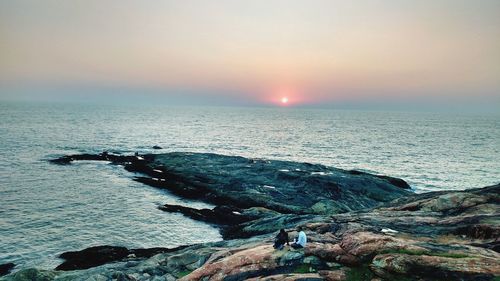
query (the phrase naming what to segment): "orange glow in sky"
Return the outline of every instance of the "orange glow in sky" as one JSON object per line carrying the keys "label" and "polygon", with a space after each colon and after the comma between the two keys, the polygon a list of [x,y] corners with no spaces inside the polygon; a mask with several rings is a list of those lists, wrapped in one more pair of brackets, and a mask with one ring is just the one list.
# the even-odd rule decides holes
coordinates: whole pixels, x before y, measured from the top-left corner
{"label": "orange glow in sky", "polygon": [[155,100],[157,94],[171,102],[262,105],[290,107],[351,101],[389,101],[422,100],[432,103],[436,100],[498,101],[500,97],[499,61],[500,55],[500,0],[468,1],[445,0],[437,1],[343,1],[339,0],[247,1],[196,1],[196,6],[190,1],[98,1],[25,0],[21,1],[0,1],[1,55],[6,54],[0,61],[0,99],[21,99],[16,93],[24,93],[28,99],[59,99],[59,95],[79,99],[80,93],[90,96],[109,92],[110,100],[118,92]]}
{"label": "orange glow in sky", "polygon": [[292,106],[297,105],[298,102],[299,104],[298,92],[296,88],[297,87],[289,86],[278,86],[276,87],[270,91],[268,93],[267,103],[271,103],[278,106]]}

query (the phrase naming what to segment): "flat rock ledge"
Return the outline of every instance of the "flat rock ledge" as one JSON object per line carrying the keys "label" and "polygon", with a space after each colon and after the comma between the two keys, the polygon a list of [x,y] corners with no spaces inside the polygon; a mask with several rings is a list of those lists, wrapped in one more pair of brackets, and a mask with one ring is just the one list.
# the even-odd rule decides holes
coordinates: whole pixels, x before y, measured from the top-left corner
{"label": "flat rock ledge", "polygon": [[327,214],[338,213],[375,207],[381,203],[412,194],[409,186],[404,180],[386,176],[374,175],[358,171],[348,171],[316,164],[302,163],[286,161],[254,159],[206,153],[172,153],[129,156],[106,153],[96,154],[84,154],[64,156],[50,161],[57,164],[69,164],[74,161],[82,160],[107,161],[125,166],[127,170],[143,174],[135,180],[160,188],[166,189],[182,197],[209,202],[219,206],[223,205],[242,208],[260,207],[282,213],[309,214]]}
{"label": "flat rock ledge", "polygon": [[[165,205],[166,211],[180,212],[188,216],[222,226],[221,231],[228,231],[234,238],[218,242],[193,245],[158,253],[150,257],[118,259],[114,262],[83,270],[70,271],[26,269],[4,276],[0,280],[266,280],[475,280],[500,280],[500,207],[500,185],[464,191],[450,191],[413,194],[383,178],[371,175],[332,170],[340,178],[327,177],[329,169],[318,171],[321,166],[311,165],[312,169],[325,174],[312,174],[306,167],[311,164],[298,164],[287,169],[283,178],[288,179],[290,169],[306,170],[305,176],[295,177],[279,185],[283,175],[279,170],[285,168],[277,163],[278,172],[271,173],[265,166],[270,164],[263,160],[240,159],[236,162],[243,166],[250,165],[250,170],[227,167],[217,172],[220,167],[216,162],[226,160],[216,157],[210,160],[207,155],[191,155],[175,154],[168,164],[162,156],[147,156],[124,165],[140,166],[141,171],[149,180],[162,183],[158,187],[174,190],[177,195],[190,190],[205,191],[201,195],[191,196],[200,200],[221,203],[213,210],[197,210],[180,206]],[[309,238],[305,249],[296,250],[286,247],[281,251],[272,248],[273,237],[279,228],[285,227],[292,238],[297,235],[295,228],[301,225]],[[246,194],[241,185],[261,192],[251,203],[239,205],[232,194],[237,191]],[[297,198],[286,207],[279,194],[285,193],[285,197],[299,190],[313,195],[303,200],[304,208]],[[368,191],[373,188],[396,194],[385,200],[376,201]],[[328,207],[314,209],[316,196],[319,201],[331,200],[337,203],[323,202]],[[341,207],[351,195],[354,207]],[[256,188],[270,180],[275,188]],[[332,188],[334,182],[340,191],[327,194]],[[185,159],[198,159],[198,163],[183,163]],[[271,198],[271,202],[264,206],[262,198]],[[290,188],[294,191],[288,194],[286,188]],[[252,166],[252,161],[257,161],[258,165]],[[224,195],[224,187],[230,195]]]}
{"label": "flat rock ledge", "polygon": [[100,154],[84,154],[64,156],[50,161],[56,164],[69,164],[78,160],[108,161],[116,165],[122,165],[129,171],[140,173],[135,180],[157,188],[165,189],[181,197],[211,203],[217,206],[213,209],[196,209],[185,206],[165,205],[159,208],[164,211],[181,213],[193,219],[202,221],[219,226],[224,239],[246,238],[275,231],[277,227],[287,228],[310,220],[319,215],[328,215],[376,207],[395,199],[411,195],[410,187],[404,180],[386,176],[374,175],[358,171],[350,171],[314,164],[285,161],[256,159],[205,153],[174,153],[139,155],[120,155],[104,152]]}

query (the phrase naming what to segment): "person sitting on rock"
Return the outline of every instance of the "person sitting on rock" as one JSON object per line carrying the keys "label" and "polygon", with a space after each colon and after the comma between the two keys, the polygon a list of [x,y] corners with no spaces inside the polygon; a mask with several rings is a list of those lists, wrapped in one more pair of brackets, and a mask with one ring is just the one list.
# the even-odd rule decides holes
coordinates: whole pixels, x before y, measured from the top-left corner
{"label": "person sitting on rock", "polygon": [[280,231],[275,238],[275,242],[273,246],[274,248],[279,250],[283,249],[284,245],[289,245],[289,239],[288,234],[284,229],[280,229]]}
{"label": "person sitting on rock", "polygon": [[301,226],[300,226],[296,228],[299,232],[298,236],[291,245],[291,247],[295,249],[304,248],[307,242],[307,238],[306,235]]}

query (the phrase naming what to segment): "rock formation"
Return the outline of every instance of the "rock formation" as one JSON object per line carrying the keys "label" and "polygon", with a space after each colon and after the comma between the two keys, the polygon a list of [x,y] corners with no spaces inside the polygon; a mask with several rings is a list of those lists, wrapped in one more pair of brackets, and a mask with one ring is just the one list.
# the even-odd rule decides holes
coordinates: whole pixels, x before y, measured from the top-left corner
{"label": "rock formation", "polygon": [[[127,169],[141,172],[145,175],[137,180],[171,191],[183,197],[214,203],[217,208],[198,210],[182,206],[166,205],[160,208],[169,212],[180,212],[192,218],[220,226],[225,241],[194,245],[173,249],[151,250],[141,257],[136,250],[107,247],[63,254],[62,257],[77,261],[82,258],[105,259],[102,251],[113,254],[111,263],[79,271],[46,271],[27,269],[4,276],[1,280],[110,280],[373,280],[499,280],[500,272],[499,236],[500,230],[500,185],[462,191],[449,191],[415,194],[408,191],[404,182],[398,179],[330,168],[325,166],[281,161],[270,161],[206,154],[171,153],[132,158],[107,154],[105,160],[125,165]],[[305,249],[296,250],[286,247],[283,251],[272,248],[273,237],[280,228],[286,228],[291,238],[297,235],[295,227],[301,225],[309,238]],[[68,164],[79,156],[68,156],[55,162]]]}

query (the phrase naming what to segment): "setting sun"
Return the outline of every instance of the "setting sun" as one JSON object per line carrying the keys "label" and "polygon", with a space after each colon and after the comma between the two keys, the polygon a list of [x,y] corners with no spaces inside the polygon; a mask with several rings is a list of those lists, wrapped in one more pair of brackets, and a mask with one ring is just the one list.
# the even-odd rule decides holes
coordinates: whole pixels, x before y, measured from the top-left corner
{"label": "setting sun", "polygon": [[281,100],[282,105],[283,104],[287,104],[288,102],[288,98],[287,97],[283,97]]}

